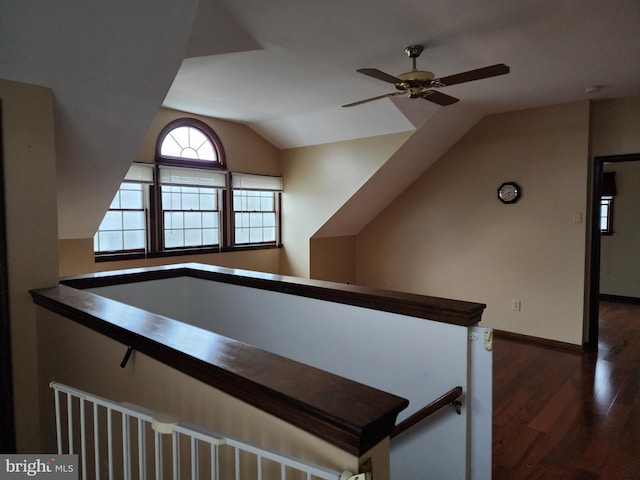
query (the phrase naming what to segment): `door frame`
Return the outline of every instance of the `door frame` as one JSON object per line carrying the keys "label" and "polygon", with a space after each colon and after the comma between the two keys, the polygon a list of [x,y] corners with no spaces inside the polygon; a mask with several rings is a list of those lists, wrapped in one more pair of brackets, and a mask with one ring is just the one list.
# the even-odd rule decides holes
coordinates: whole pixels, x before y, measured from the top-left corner
{"label": "door frame", "polygon": [[594,157],[592,185],[591,225],[591,243],[589,265],[589,296],[588,307],[589,311],[584,346],[584,350],[596,351],[598,347],[599,331],[600,274],[601,240],[600,227],[600,202],[604,164],[609,163],[635,161],[640,161],[640,153],[619,155],[601,156]]}
{"label": "door frame", "polygon": [[16,453],[15,424],[13,398],[13,391],[9,303],[9,284],[6,227],[6,214],[4,168],[4,156],[2,110],[2,104],[0,99],[0,453]]}

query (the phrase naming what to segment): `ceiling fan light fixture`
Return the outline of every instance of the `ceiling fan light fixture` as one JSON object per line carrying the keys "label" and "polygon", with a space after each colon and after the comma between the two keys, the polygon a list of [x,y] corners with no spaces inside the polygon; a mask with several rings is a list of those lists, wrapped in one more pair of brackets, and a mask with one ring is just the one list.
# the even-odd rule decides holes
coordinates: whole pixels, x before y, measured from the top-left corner
{"label": "ceiling fan light fixture", "polygon": [[423,96],[423,89],[420,87],[413,87],[408,89],[409,94],[409,98],[418,98]]}

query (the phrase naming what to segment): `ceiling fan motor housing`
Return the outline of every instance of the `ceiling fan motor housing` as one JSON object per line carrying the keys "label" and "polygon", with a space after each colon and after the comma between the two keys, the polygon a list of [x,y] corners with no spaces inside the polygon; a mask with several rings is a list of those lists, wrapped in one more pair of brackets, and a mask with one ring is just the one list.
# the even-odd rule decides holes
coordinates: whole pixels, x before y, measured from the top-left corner
{"label": "ceiling fan motor housing", "polygon": [[397,77],[402,81],[395,84],[395,87],[399,90],[404,91],[408,91],[411,97],[414,98],[421,96],[424,89],[430,88],[433,86],[434,74],[428,71],[417,71],[417,70],[402,74]]}

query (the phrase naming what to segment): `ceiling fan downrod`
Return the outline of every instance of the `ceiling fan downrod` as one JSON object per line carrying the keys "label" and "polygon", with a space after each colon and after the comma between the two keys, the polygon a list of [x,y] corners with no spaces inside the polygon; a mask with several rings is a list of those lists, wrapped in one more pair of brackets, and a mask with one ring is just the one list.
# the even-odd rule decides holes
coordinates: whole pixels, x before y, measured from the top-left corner
{"label": "ceiling fan downrod", "polygon": [[407,47],[406,46],[405,51],[407,54],[412,60],[413,67],[413,71],[417,70],[416,62],[416,58],[419,57],[422,52],[424,48],[422,45],[411,45]]}

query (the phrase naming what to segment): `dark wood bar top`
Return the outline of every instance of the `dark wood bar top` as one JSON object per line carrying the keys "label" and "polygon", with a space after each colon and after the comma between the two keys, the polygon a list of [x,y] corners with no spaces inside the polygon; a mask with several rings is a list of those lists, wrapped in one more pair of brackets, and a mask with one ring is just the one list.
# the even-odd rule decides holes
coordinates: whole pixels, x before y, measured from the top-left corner
{"label": "dark wood bar top", "polygon": [[97,273],[62,279],[60,286],[31,291],[34,303],[92,329],[180,371],[301,428],[352,454],[360,456],[393,432],[397,416],[408,404],[408,400],[257,348],[223,336],[84,291],[88,288],[187,276],[335,302],[466,326],[475,325],[480,319],[485,305],[397,292],[376,290],[355,286],[197,264],[177,265]]}
{"label": "dark wood bar top", "polygon": [[186,276],[289,294],[405,315],[464,326],[473,326],[480,322],[486,304],[386,290],[376,289],[354,285],[272,274],[268,273],[214,266],[195,263],[186,263],[174,265],[95,273],[63,279],[61,283],[75,288],[82,289],[111,285]]}

